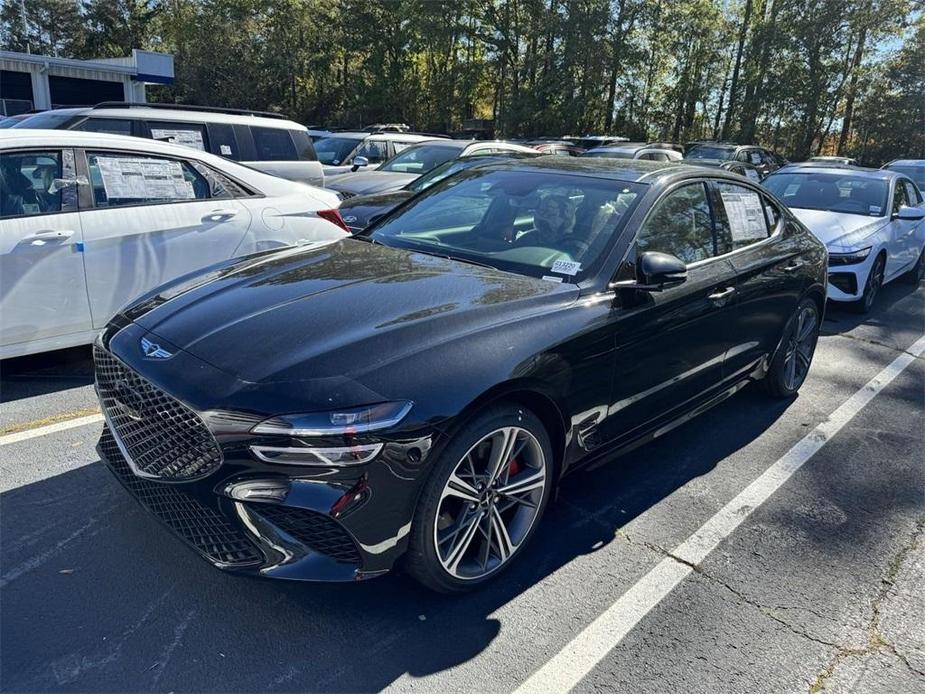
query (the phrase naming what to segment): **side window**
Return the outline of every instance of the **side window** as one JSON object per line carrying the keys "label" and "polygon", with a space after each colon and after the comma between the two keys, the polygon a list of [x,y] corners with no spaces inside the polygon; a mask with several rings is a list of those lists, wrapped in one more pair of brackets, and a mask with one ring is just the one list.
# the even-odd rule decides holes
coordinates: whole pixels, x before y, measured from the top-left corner
{"label": "side window", "polygon": [[354,156],[363,156],[367,158],[370,163],[379,163],[388,158],[388,146],[387,142],[383,140],[375,141],[367,139],[355,151]]}
{"label": "side window", "polygon": [[760,150],[751,150],[749,153],[749,160],[752,164],[757,166],[761,165],[764,161]]}
{"label": "side window", "polygon": [[688,264],[709,258],[715,254],[710,207],[707,198],[705,185],[701,183],[684,186],[670,193],[657,204],[644,223],[637,238],[637,252],[656,251],[672,254]]}
{"label": "side window", "polygon": [[910,205],[914,206],[922,204],[922,196],[920,192],[910,180],[902,180],[905,187],[908,200]]}
{"label": "side window", "polygon": [[149,130],[152,139],[191,147],[203,151],[207,151],[207,141],[204,124],[199,124],[167,121],[163,122],[148,121]]}
{"label": "side window", "polygon": [[30,216],[61,212],[61,192],[52,192],[54,179],[62,177],[61,153],[56,151],[46,152],[17,152],[0,154],[0,218]]}
{"label": "side window", "polygon": [[901,180],[897,180],[895,186],[892,208],[891,211],[893,215],[897,214],[901,206],[910,204],[908,200],[906,190]]}
{"label": "side window", "polygon": [[207,126],[209,145],[209,150],[214,154],[228,158],[236,161],[241,159],[240,152],[233,126],[229,124],[211,123]]}
{"label": "side window", "polygon": [[736,155],[735,160],[743,162],[750,162],[749,154],[749,150],[742,150]]}
{"label": "side window", "polygon": [[714,203],[717,219],[717,236],[719,252],[724,253],[741,248],[768,238],[771,230],[768,215],[768,204],[764,202],[760,194],[746,187],[722,181],[714,181]]}
{"label": "side window", "polygon": [[318,159],[313,145],[312,140],[309,136],[307,131],[291,131],[290,133],[295,144],[298,158],[305,161],[317,161]]}
{"label": "side window", "polygon": [[87,152],[88,164],[95,208],[105,208],[207,199],[211,197],[209,182],[187,162],[171,159],[140,155],[97,152]]}
{"label": "side window", "polygon": [[257,157],[256,161],[294,161],[298,160],[294,144],[287,129],[279,128],[268,128],[251,126]]}
{"label": "side window", "polygon": [[224,199],[246,197],[253,195],[253,193],[224,174],[200,162],[192,162],[192,166],[201,174],[206,178],[210,186],[210,197]]}
{"label": "side window", "polygon": [[81,131],[125,135],[133,135],[133,121],[126,119],[119,119],[91,117],[79,124],[73,129]]}
{"label": "side window", "polygon": [[402,142],[393,142],[393,148],[396,154],[410,147],[414,143]]}

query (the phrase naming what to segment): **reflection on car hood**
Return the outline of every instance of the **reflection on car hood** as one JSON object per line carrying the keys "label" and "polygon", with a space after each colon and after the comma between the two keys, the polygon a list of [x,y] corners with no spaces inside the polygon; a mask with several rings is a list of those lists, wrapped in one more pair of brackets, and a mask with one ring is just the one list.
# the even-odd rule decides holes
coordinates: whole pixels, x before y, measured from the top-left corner
{"label": "reflection on car hood", "polygon": [[[577,297],[577,288],[394,248],[349,239],[320,248],[288,250],[234,263],[205,283],[191,288],[166,302],[150,300],[127,309],[125,315],[149,331],[198,358],[242,380],[259,383],[347,377],[352,378],[409,355],[486,328],[514,321]],[[171,295],[169,284],[160,293]]]}
{"label": "reflection on car hood", "polygon": [[396,172],[368,171],[358,170],[360,171],[328,176],[325,182],[326,187],[341,192],[346,192],[359,195],[394,191],[401,188],[418,177],[418,174],[413,174]]}
{"label": "reflection on car hood", "polygon": [[870,235],[889,223],[889,219],[885,217],[872,217],[855,214],[850,214],[819,210],[790,208],[794,215],[819,239],[831,250],[849,250],[856,249],[860,244],[864,244]]}

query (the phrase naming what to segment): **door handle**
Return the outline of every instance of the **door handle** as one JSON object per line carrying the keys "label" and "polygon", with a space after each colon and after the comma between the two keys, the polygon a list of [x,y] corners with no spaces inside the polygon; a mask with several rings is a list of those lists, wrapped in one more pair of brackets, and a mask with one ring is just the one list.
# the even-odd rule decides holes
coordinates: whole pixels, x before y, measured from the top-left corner
{"label": "door handle", "polygon": [[732,296],[736,291],[734,287],[728,287],[723,290],[710,294],[707,298],[713,301],[722,301]]}
{"label": "door handle", "polygon": [[44,246],[47,242],[58,241],[63,241],[73,236],[74,230],[43,230],[26,236],[22,240],[23,243],[28,243],[35,246]]}
{"label": "door handle", "polygon": [[805,264],[801,261],[796,261],[784,267],[783,266],[782,271],[786,273],[791,273],[801,268]]}
{"label": "door handle", "polygon": [[238,210],[230,208],[214,209],[202,218],[203,221],[223,221],[232,218],[238,214]]}

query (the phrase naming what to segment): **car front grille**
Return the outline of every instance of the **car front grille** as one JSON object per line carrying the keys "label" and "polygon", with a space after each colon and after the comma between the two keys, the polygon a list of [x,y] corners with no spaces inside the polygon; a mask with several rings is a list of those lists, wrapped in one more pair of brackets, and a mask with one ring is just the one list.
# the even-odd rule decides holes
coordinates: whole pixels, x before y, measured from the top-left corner
{"label": "car front grille", "polygon": [[100,449],[107,464],[120,481],[143,505],[190,545],[213,561],[230,566],[242,566],[263,562],[263,555],[252,542],[216,511],[204,505],[192,496],[171,485],[150,481],[136,476],[129,467],[109,428],[105,426],[100,443]]}
{"label": "car front grille", "polygon": [[309,510],[265,504],[250,504],[249,509],[263,517],[267,521],[309,548],[342,562],[359,564],[361,559],[355,543],[345,529],[336,521],[324,515]]}
{"label": "car front grille", "polygon": [[207,475],[219,467],[223,460],[221,450],[212,434],[201,419],[190,409],[127,367],[99,346],[94,346],[94,357],[97,387],[102,407],[113,434],[124,450],[130,465],[140,476],[172,481],[187,481]]}

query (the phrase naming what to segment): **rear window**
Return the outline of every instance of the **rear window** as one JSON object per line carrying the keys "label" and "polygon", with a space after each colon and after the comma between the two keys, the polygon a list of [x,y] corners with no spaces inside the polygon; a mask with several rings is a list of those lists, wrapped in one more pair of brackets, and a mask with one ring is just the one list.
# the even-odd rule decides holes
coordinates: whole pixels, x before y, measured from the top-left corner
{"label": "rear window", "polygon": [[39,113],[24,119],[10,126],[12,128],[37,129],[56,129],[65,127],[71,121],[78,117],[73,112],[69,113],[57,113],[53,111],[43,113]]}
{"label": "rear window", "polygon": [[239,148],[233,125],[225,124],[210,123],[208,125],[209,143],[210,151],[214,154],[235,160],[241,159]]}
{"label": "rear window", "polygon": [[921,166],[901,165],[889,165],[887,169],[901,173],[913,179],[920,189],[925,189],[925,165]]}
{"label": "rear window", "polygon": [[776,173],[765,179],[763,185],[790,207],[881,217],[887,213],[888,186],[886,181],[869,177],[856,176],[847,174],[815,173]]}
{"label": "rear window", "polygon": [[256,150],[257,161],[294,161],[298,159],[295,147],[288,130],[275,128],[256,127],[252,126],[251,130]]}
{"label": "rear window", "polygon": [[721,147],[706,145],[695,145],[688,150],[685,156],[688,159],[710,159],[729,160],[734,158],[736,149],[728,147]]}

